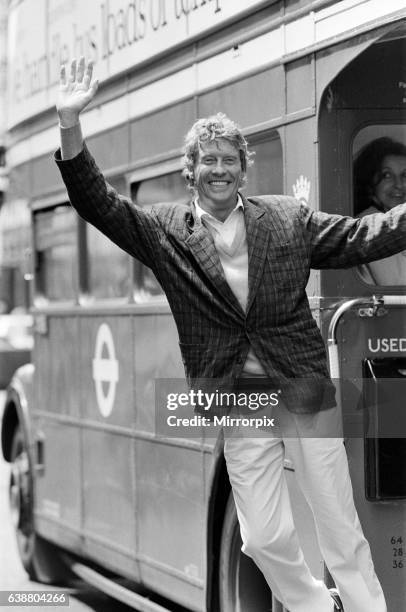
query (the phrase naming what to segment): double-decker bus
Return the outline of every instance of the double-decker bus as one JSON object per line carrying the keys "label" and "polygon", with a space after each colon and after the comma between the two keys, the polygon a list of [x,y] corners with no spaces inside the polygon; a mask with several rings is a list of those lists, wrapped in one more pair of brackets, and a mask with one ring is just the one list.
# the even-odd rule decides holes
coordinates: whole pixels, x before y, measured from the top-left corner
{"label": "double-decker bus", "polygon": [[[32,311],[35,322],[35,344],[31,363],[18,369],[8,389],[1,434],[3,456],[12,463],[10,495],[22,564],[32,578],[50,583],[65,577],[66,567],[131,605],[146,610],[171,609],[144,596],[153,592],[189,610],[219,612],[283,610],[250,559],[242,554],[239,530],[219,437],[209,437],[204,429],[189,437],[157,431],[155,380],[182,379],[183,371],[174,322],[161,289],[150,270],[123,252],[73,213],[51,155],[59,140],[54,105],[60,64],[83,54],[93,59],[101,84],[99,93],[82,118],[86,141],[110,183],[140,205],[189,200],[181,174],[182,137],[195,119],[221,110],[240,124],[257,158],[248,176],[247,194],[290,193],[319,211],[355,215],[353,162],[364,146],[383,135],[406,143],[406,10],[403,0],[108,0],[23,0],[9,3],[8,160],[11,175],[32,215]],[[357,269],[312,272],[307,289],[310,306],[330,349],[331,373],[337,382],[356,505],[391,612],[399,612],[406,607],[404,548],[406,533],[405,441],[402,437],[402,393],[388,393],[385,381],[401,382],[406,373],[405,288],[403,283],[377,284]],[[285,466],[296,524],[305,555],[314,575],[332,583],[319,549],[312,516],[295,481],[294,468],[287,456]],[[390,414],[397,431],[382,431],[382,409]],[[130,584],[117,587],[119,578]],[[7,205],[14,206],[12,190]]]}

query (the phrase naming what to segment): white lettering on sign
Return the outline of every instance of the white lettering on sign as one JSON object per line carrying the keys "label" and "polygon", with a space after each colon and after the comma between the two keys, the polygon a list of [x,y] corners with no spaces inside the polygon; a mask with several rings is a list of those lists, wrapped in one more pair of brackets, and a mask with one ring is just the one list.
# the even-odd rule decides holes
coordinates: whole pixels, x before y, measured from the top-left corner
{"label": "white lettering on sign", "polygon": [[[95,355],[92,364],[92,371],[95,384],[96,394],[99,409],[103,417],[108,417],[112,411],[115,399],[116,387],[119,380],[119,364],[116,359],[114,343],[112,333],[110,328],[105,322],[99,326],[96,338]],[[107,390],[106,394],[103,386],[103,382]]]}
{"label": "white lettering on sign", "polygon": [[368,350],[374,353],[379,352],[406,352],[406,338],[368,338]]}
{"label": "white lettering on sign", "polygon": [[77,0],[25,0],[10,7],[8,34],[8,123],[9,127],[54,104],[61,65],[83,55],[95,62],[97,78],[102,80],[132,68],[140,63],[172,48],[223,23],[264,3],[264,0],[202,0],[89,0],[81,3]]}

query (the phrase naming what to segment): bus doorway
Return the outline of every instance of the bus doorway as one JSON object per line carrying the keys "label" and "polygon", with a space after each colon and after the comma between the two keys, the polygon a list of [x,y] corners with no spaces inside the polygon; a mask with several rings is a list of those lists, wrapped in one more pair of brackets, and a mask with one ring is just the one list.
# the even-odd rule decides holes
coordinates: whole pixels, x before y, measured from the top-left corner
{"label": "bus doorway", "polygon": [[[340,379],[339,384],[346,442],[357,509],[366,536],[371,546],[375,567],[386,597],[389,611],[405,609],[406,591],[404,559],[406,535],[406,431],[404,413],[404,390],[406,370],[406,257],[404,252],[380,262],[347,270],[321,272],[321,327],[330,346],[332,376]],[[405,29],[397,29],[385,34],[348,64],[326,87],[320,104],[318,134],[319,138],[320,207],[324,212],[358,216],[384,211],[406,200],[406,104],[404,75],[406,48]],[[404,171],[391,168],[394,163],[404,167]]]}

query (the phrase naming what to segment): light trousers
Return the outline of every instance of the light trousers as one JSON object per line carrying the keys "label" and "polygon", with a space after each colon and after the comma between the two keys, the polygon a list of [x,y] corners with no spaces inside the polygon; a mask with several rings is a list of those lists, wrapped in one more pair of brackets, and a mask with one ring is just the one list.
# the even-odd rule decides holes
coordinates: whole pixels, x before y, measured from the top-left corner
{"label": "light trousers", "polygon": [[297,481],[313,513],[320,550],[339,591],[346,612],[387,612],[385,599],[374,569],[369,545],[363,534],[354,503],[347,458],[342,436],[340,411],[335,408],[312,415],[298,415],[290,413],[282,405],[274,409],[275,427],[266,432],[242,426],[225,431],[224,453],[237,511],[244,552],[253,559],[264,575],[273,593],[290,612],[333,612],[332,599],[324,582],[313,577],[303,555],[294,523],[284,470],[285,452],[294,465]]}

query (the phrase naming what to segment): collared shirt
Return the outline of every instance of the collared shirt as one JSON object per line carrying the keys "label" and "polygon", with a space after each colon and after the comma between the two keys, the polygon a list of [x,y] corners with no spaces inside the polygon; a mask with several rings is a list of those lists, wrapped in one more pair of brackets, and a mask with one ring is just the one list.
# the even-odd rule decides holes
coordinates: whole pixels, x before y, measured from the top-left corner
{"label": "collared shirt", "polygon": [[239,302],[245,313],[248,297],[248,253],[242,199],[238,195],[238,200],[235,207],[223,222],[217,219],[212,215],[201,208],[197,201],[195,201],[196,212],[205,226],[210,232],[213,238],[223,269],[225,277],[229,285]]}
{"label": "collared shirt", "polygon": [[[201,207],[196,199],[194,203],[197,215],[212,235],[226,279],[231,289],[238,300],[244,312],[246,311],[248,299],[248,252],[244,214],[244,207],[242,199],[238,194],[237,204],[224,221],[220,221]],[[264,369],[252,349],[250,348],[243,370],[243,374],[255,376],[265,374]]]}
{"label": "collared shirt", "polygon": [[[237,235],[241,233],[241,227],[244,223],[243,211],[244,209],[243,203],[240,195],[238,195],[237,203],[235,207],[223,222],[218,219],[200,207],[197,198],[195,201],[196,212],[198,216],[207,227],[213,228],[220,238],[221,240],[221,245],[226,253],[232,255],[238,245],[235,244]],[[248,266],[247,268],[247,275],[248,273]]]}

